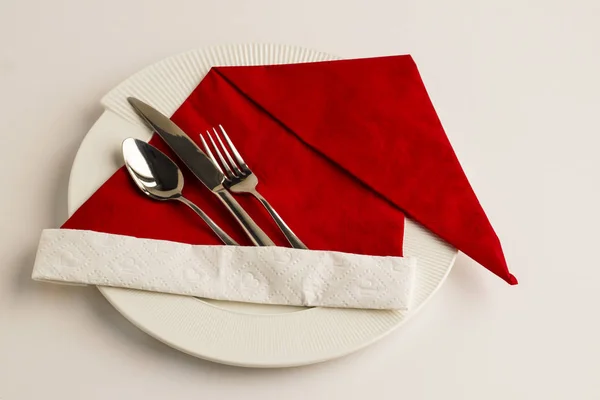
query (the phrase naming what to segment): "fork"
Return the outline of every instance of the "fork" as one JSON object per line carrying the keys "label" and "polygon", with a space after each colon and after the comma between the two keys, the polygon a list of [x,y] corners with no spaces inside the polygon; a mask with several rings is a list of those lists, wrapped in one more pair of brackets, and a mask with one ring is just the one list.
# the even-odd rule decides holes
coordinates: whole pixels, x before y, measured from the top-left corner
{"label": "fork", "polygon": [[[213,128],[214,135],[217,140],[216,143],[209,131],[206,132],[211,143],[224,170],[225,181],[225,185],[231,192],[238,193],[247,193],[251,194],[260,201],[279,227],[293,248],[308,249],[288,226],[269,203],[256,189],[258,183],[258,179],[249,168],[230,139],[223,127],[219,125],[220,130],[229,148],[235,158],[235,162],[214,126]],[[207,154],[219,169],[223,172],[202,134],[199,135]],[[217,143],[220,145],[221,151]]]}

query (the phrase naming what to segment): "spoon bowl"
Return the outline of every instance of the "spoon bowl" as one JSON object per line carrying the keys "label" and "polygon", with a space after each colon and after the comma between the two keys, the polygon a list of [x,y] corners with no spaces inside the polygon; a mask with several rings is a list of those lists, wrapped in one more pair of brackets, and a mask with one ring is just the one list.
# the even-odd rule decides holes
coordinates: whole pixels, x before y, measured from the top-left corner
{"label": "spoon bowl", "polygon": [[140,189],[149,196],[157,200],[168,200],[175,199],[182,196],[182,191],[184,183],[183,175],[177,165],[167,156],[155,147],[141,140],[130,138],[123,140],[122,149],[126,167],[130,174],[133,180]]}
{"label": "spoon bowl", "polygon": [[170,158],[155,147],[141,140],[133,138],[126,138],[122,144],[122,151],[126,167],[132,179],[141,191],[155,200],[176,200],[185,204],[198,214],[224,243],[230,245],[239,245],[213,221],[197,206],[183,196],[182,191],[184,183],[184,179],[180,169]]}

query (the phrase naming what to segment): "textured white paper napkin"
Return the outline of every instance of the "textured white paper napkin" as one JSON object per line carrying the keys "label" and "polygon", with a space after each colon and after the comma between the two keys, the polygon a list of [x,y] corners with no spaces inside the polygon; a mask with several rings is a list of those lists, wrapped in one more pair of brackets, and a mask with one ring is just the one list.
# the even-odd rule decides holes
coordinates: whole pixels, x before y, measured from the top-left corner
{"label": "textured white paper napkin", "polygon": [[194,245],[78,230],[49,229],[42,232],[32,276],[34,280],[56,283],[94,285],[118,287],[232,301],[284,305],[405,310],[409,309],[417,259],[405,257],[385,257],[360,255],[329,251],[317,251],[275,247],[214,246]]}

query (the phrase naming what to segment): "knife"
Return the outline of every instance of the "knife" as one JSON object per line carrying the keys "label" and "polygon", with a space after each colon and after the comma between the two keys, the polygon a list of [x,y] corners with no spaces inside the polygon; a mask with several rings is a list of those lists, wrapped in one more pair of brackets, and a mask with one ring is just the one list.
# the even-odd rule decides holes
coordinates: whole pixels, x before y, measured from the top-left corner
{"label": "knife", "polygon": [[255,245],[262,246],[274,246],[275,244],[253,220],[225,188],[223,184],[225,179],[224,175],[208,156],[190,139],[188,135],[166,116],[151,106],[134,97],[128,97],[128,101],[143,121],[161,137],[199,180],[220,199],[242,227]]}

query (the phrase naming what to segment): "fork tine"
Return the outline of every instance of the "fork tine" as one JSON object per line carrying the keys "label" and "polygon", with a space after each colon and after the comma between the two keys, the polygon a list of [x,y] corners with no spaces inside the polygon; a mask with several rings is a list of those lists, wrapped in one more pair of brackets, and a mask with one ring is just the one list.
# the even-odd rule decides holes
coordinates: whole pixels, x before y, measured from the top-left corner
{"label": "fork tine", "polygon": [[239,175],[240,177],[245,175],[238,167],[237,165],[231,156],[225,145],[221,139],[220,135],[219,135],[214,127],[213,126],[213,131],[217,139],[221,146],[221,148],[225,154],[235,174]]}
{"label": "fork tine", "polygon": [[251,173],[251,171],[230,139],[228,135],[222,126],[219,123],[219,127],[226,141],[234,155],[238,163],[242,170],[243,171],[247,174]]}
{"label": "fork tine", "polygon": [[[209,147],[202,134],[199,134],[200,138],[203,144],[203,146],[207,154],[212,161],[220,172],[225,175],[224,173]],[[227,177],[225,178],[229,180],[229,177],[225,176]]]}
{"label": "fork tine", "polygon": [[233,179],[238,177],[233,173],[233,172],[224,158],[214,140],[210,134],[210,133],[207,129],[207,134],[222,165],[225,171],[226,175],[229,179]]}

